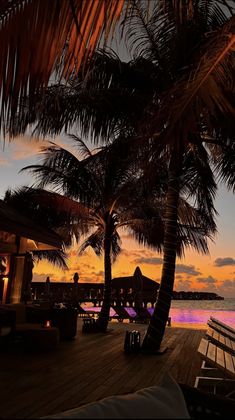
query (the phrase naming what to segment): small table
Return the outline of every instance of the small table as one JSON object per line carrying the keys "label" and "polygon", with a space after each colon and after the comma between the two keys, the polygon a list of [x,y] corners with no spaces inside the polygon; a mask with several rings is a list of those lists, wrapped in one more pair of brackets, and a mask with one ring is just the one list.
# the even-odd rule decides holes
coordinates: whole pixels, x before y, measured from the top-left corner
{"label": "small table", "polygon": [[38,324],[30,324],[27,323],[23,324],[16,324],[16,332],[23,336],[26,344],[31,350],[52,350],[56,348],[59,342],[59,329],[54,327],[45,328]]}

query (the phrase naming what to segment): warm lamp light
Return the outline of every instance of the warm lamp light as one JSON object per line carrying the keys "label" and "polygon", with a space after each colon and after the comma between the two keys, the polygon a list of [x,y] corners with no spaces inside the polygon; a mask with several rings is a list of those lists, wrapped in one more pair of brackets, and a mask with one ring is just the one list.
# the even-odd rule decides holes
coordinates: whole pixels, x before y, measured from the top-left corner
{"label": "warm lamp light", "polygon": [[8,277],[3,277],[3,282],[4,280],[3,287],[3,293],[2,300],[2,304],[5,304],[6,302],[7,293],[8,285],[8,279],[9,281]]}
{"label": "warm lamp light", "polygon": [[43,328],[51,328],[51,321],[50,320],[46,320],[43,326],[45,327]]}

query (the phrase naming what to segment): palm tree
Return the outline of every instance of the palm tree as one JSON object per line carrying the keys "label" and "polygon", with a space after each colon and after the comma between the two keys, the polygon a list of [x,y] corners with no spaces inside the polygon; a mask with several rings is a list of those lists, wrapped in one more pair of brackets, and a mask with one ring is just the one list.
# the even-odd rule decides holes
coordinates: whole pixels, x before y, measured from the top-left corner
{"label": "palm tree", "polygon": [[[117,157],[115,144],[112,148],[105,147],[99,152],[93,155],[81,140],[75,136],[71,136],[76,143],[84,158],[81,162],[76,156],[64,149],[53,144],[47,148],[43,149],[44,157],[42,165],[35,165],[24,169],[31,170],[36,178],[37,187],[42,188],[49,186],[68,197],[83,203],[87,210],[78,215],[78,232],[84,234],[86,238],[79,249],[81,254],[89,245],[98,256],[104,253],[104,293],[102,306],[97,323],[98,330],[106,331],[108,323],[111,303],[111,287],[112,275],[111,271],[112,263],[120,251],[120,238],[118,230],[127,227],[135,229],[138,235],[142,232],[144,224],[150,223],[147,219],[145,223],[143,205],[134,187],[134,180],[136,185],[136,177],[132,167],[127,161],[127,157],[121,156]],[[157,237],[155,241],[156,245],[160,248]],[[59,197],[57,193],[57,207],[59,202]],[[153,214],[157,215],[159,211],[155,210]],[[132,193],[132,199],[130,199],[129,193]]]}
{"label": "palm tree", "polygon": [[[203,173],[210,173],[210,155],[208,146],[215,142],[223,157],[223,147],[234,143],[233,137],[228,145],[225,130],[221,131],[218,123],[222,117],[229,122],[234,114],[233,73],[234,65],[232,52],[235,41],[233,8],[225,1],[176,2],[172,0],[167,2],[161,1],[152,4],[151,16],[147,16],[147,10],[144,2],[136,1],[127,20],[127,34],[135,59],[130,63],[124,63],[106,54],[104,59],[99,55],[91,59],[91,71],[84,80],[72,81],[69,86],[54,86],[49,89],[41,104],[49,103],[50,97],[57,92],[52,105],[44,109],[36,104],[30,112],[28,106],[19,112],[20,130],[25,131],[26,121],[39,121],[36,128],[41,132],[54,134],[73,125],[76,120],[85,136],[92,130],[93,140],[110,141],[110,134],[127,132],[130,141],[135,143],[136,147],[151,143],[152,156],[158,156],[164,153],[168,158],[168,186],[166,204],[164,238],[164,260],[160,292],[154,314],[144,341],[143,347],[150,351],[158,349],[162,340],[169,311],[174,281],[177,235],[178,206],[182,179],[185,174],[184,167],[191,173],[193,168],[194,188],[198,172],[201,180]],[[200,211],[213,212],[214,183],[204,183],[204,193],[201,188],[196,191],[196,203]],[[191,182],[187,193],[194,200],[194,192]],[[226,179],[231,178],[232,163],[226,170]],[[194,157],[194,165],[187,168],[189,155]],[[211,167],[224,174],[221,164]],[[16,130],[17,124],[14,120],[11,126],[11,130]],[[227,13],[221,6],[222,2],[227,6]],[[144,89],[140,88],[140,81],[144,81]],[[120,104],[127,104],[123,111]],[[74,97],[74,88],[79,94]]]}
{"label": "palm tree", "polygon": [[[92,154],[85,144],[77,136],[72,136],[84,158],[80,160],[76,156],[64,149],[52,143],[50,147],[43,149],[44,158],[41,165],[34,165],[23,169],[31,171],[36,179],[36,186],[41,189],[48,186],[65,195],[66,197],[55,194],[56,202],[52,205],[51,200],[49,205],[58,207],[61,200],[71,199],[79,201],[74,203],[74,217],[76,213],[76,204],[80,210],[81,202],[85,210],[78,215],[78,232],[85,234],[86,238],[79,249],[81,253],[90,245],[97,255],[104,254],[104,294],[102,306],[97,323],[98,330],[106,331],[108,324],[111,301],[112,263],[121,250],[119,229],[127,229],[139,241],[161,252],[163,243],[164,229],[162,217],[165,202],[164,197],[166,185],[165,171],[159,167],[158,175],[155,171],[154,185],[149,195],[149,184],[146,190],[146,173],[136,172],[136,163],[132,163],[126,153],[126,149],[123,149],[124,154],[120,154],[120,139],[110,145],[105,147],[95,154]],[[206,217],[206,212],[200,212],[182,198],[180,204],[179,220],[177,234],[177,255],[182,255],[185,247],[193,247],[204,252],[208,252],[206,236],[210,237],[215,227],[211,217]],[[67,208],[69,212],[69,203]]]}

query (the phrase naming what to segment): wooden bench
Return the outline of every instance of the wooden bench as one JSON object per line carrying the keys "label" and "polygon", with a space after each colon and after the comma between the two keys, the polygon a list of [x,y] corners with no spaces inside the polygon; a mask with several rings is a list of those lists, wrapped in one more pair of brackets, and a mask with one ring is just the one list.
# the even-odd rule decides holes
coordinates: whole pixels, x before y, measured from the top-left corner
{"label": "wooden bench", "polygon": [[235,335],[234,333],[230,331],[226,328],[210,320],[209,319],[208,323],[207,323],[209,327],[228,338],[232,341],[235,341]]}
{"label": "wooden bench", "polygon": [[206,339],[202,338],[198,350],[198,352],[203,358],[205,360],[214,367],[216,367],[223,370],[225,374],[226,374],[231,377],[235,378],[235,356],[232,355],[226,351],[222,349]]}
{"label": "wooden bench", "polygon": [[234,334],[235,334],[235,329],[219,320],[211,316],[210,319],[213,322],[224,328]]}
{"label": "wooden bench", "polygon": [[225,336],[217,331],[210,328],[209,328],[206,333],[207,336],[209,340],[219,347],[220,347],[229,352],[230,353],[235,354],[235,341],[233,341],[228,337]]}
{"label": "wooden bench", "polygon": [[[208,388],[212,387],[215,394],[217,388],[225,387],[234,393],[235,375],[235,356],[224,350],[220,347],[216,345],[204,338],[203,338],[200,343],[198,350],[198,352],[201,356],[205,362],[209,363],[209,367],[205,367],[205,364],[203,365],[202,370],[202,376],[197,376],[195,383],[195,388]],[[209,377],[204,374],[208,374],[209,372]]]}

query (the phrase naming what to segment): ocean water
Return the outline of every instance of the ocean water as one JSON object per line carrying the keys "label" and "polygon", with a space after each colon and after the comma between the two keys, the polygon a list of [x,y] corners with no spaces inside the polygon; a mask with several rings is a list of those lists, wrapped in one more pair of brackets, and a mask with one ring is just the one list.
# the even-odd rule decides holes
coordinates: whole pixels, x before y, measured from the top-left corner
{"label": "ocean water", "polygon": [[[219,301],[209,301],[203,300],[199,301],[187,300],[173,300],[170,311],[170,315],[172,320],[172,324],[185,324],[202,326],[206,326],[208,319],[212,316],[229,325],[235,328],[235,299],[229,298]],[[100,308],[87,305],[82,305],[85,309],[90,311],[99,312]],[[135,316],[133,308],[128,307],[126,308],[131,316]],[[111,309],[110,313],[111,317],[115,315],[115,311]],[[153,309],[149,308],[149,312],[152,313]]]}
{"label": "ocean water", "polygon": [[223,300],[217,301],[209,301],[203,300],[199,301],[185,300],[186,301],[173,300],[171,307],[170,314],[173,323],[202,324],[206,325],[210,315],[229,325],[235,328],[235,299],[229,298]]}

